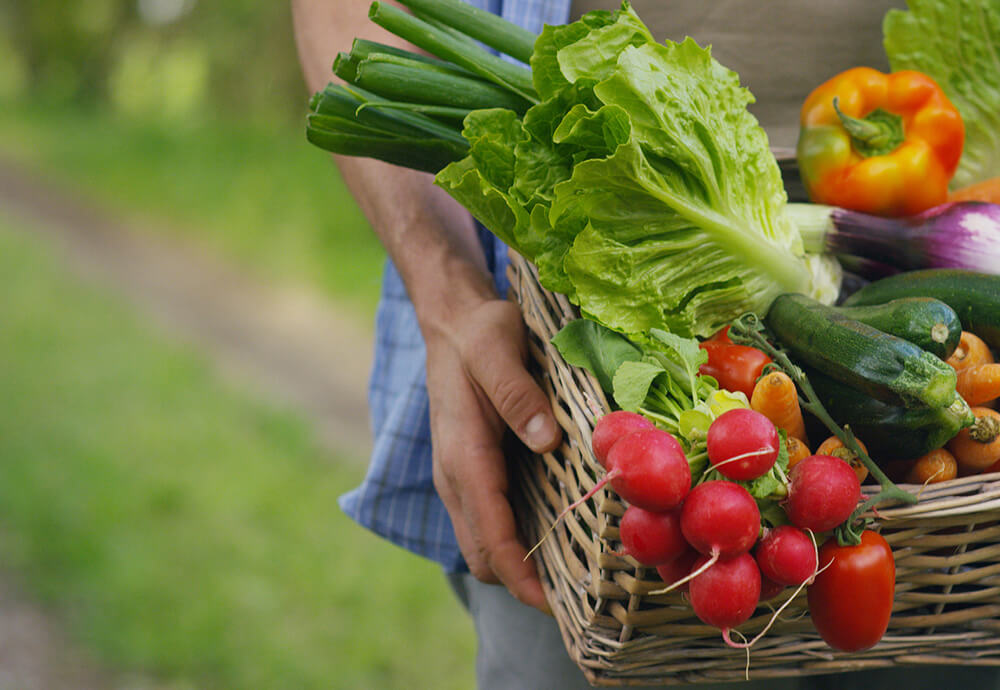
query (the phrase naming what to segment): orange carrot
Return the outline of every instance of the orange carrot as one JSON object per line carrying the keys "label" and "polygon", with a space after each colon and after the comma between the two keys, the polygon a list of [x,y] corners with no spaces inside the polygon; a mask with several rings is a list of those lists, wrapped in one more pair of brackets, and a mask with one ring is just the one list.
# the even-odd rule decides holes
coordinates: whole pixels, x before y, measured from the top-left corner
{"label": "orange carrot", "polygon": [[787,435],[808,443],[803,417],[795,384],[787,374],[779,370],[774,370],[759,379],[753,389],[750,402],[751,408],[767,417],[777,428],[785,430]]}
{"label": "orange carrot", "polygon": [[[836,436],[830,436],[822,442],[815,452],[818,455],[828,455],[842,459],[850,465],[857,475],[860,482],[864,482],[869,473],[868,469],[860,459],[856,453],[845,447],[842,441]],[[867,448],[861,440],[856,438],[858,445],[867,453]]]}
{"label": "orange carrot", "polygon": [[786,444],[789,457],[788,462],[788,470],[800,461],[812,453],[804,441],[794,436],[787,436]]}
{"label": "orange carrot", "polygon": [[986,405],[1000,396],[1000,363],[988,363],[961,370],[957,372],[956,390],[969,405],[974,407]]}
{"label": "orange carrot", "polygon": [[936,483],[952,479],[957,476],[958,465],[955,456],[945,448],[938,448],[927,453],[916,460],[907,473],[906,481],[911,483],[918,484]]}
{"label": "orange carrot", "polygon": [[949,192],[947,201],[951,202],[958,201],[981,201],[995,203],[1000,203],[1000,177],[993,177]]}
{"label": "orange carrot", "polygon": [[963,331],[958,345],[952,355],[946,360],[956,371],[980,365],[994,362],[994,358],[988,345],[980,338],[970,331]]}
{"label": "orange carrot", "polygon": [[987,407],[972,407],[976,422],[958,433],[945,447],[955,456],[960,471],[967,474],[983,472],[1000,460],[1000,412]]}

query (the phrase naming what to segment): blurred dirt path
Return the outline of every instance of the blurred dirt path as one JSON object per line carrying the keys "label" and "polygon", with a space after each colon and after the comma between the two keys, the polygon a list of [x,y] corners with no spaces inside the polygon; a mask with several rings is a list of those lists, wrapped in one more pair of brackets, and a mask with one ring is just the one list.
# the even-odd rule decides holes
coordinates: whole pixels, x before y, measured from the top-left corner
{"label": "blurred dirt path", "polygon": [[[161,325],[167,334],[207,352],[225,375],[262,398],[297,411],[313,424],[321,440],[337,458],[362,463],[370,451],[366,398],[372,334],[364,324],[306,289],[267,287],[205,253],[153,231],[148,220],[122,219],[92,204],[77,193],[28,172],[0,157],[0,210],[43,234],[71,269],[122,294]],[[14,578],[0,566],[0,690],[155,690],[156,682],[139,676],[125,678],[99,666],[68,637],[56,618],[27,596]]]}
{"label": "blurred dirt path", "polygon": [[366,383],[371,357],[371,331],[351,314],[304,288],[265,286],[214,257],[153,230],[148,219],[121,219],[84,200],[79,194],[25,172],[0,158],[0,206],[45,234],[71,267],[125,295],[179,339],[195,344],[211,355],[220,368],[270,401],[290,406],[307,416],[329,448],[358,461],[367,457],[370,447],[366,401]]}

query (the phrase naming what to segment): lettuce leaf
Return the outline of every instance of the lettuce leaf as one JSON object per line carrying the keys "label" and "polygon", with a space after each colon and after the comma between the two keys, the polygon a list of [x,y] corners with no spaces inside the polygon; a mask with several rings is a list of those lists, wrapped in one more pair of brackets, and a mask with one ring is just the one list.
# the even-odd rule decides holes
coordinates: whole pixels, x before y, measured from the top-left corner
{"label": "lettuce leaf", "polygon": [[893,71],[907,69],[918,70],[932,77],[939,84],[962,115],[966,130],[965,146],[958,168],[950,184],[954,189],[1000,175],[1000,3],[977,0],[908,0],[908,10],[894,9],[887,12],[883,25],[884,47]]}
{"label": "lettuce leaf", "polygon": [[593,12],[574,24],[544,28],[531,61],[535,86],[543,100],[519,119],[510,111],[494,110],[471,114],[464,125],[471,147],[469,156],[440,172],[436,180],[491,230],[537,266],[544,287],[568,295],[586,317],[644,342],[656,328],[685,336],[707,336],[745,311],[764,312],[779,292],[804,292],[828,300],[836,297],[839,275],[812,271],[796,227],[785,210],[787,201],[780,171],[762,128],[746,108],[754,100],[735,75],[692,40],[659,44],[627,3],[615,12]]}

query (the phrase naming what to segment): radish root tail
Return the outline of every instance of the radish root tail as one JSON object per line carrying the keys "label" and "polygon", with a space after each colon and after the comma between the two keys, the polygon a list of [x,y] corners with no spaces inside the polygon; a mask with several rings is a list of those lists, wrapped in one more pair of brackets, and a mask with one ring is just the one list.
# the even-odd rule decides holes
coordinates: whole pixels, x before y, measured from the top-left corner
{"label": "radish root tail", "polygon": [[565,516],[594,495],[614,478],[620,474],[619,469],[614,469],[609,472],[591,489],[580,498],[567,506],[556,518],[550,526],[533,547],[528,551],[523,560],[527,561],[551,533]]}
{"label": "radish root tail", "polygon": [[704,572],[717,562],[720,556],[718,550],[713,550],[711,557],[701,566],[684,577],[672,583],[666,587],[648,592],[647,595],[655,595],[667,593],[688,582]]}

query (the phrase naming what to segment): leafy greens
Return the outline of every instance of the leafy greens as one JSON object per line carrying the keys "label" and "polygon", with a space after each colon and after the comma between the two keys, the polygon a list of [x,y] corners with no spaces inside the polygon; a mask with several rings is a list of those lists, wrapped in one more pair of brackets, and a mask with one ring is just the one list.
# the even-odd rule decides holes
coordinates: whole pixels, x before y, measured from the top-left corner
{"label": "leafy greens", "polygon": [[744,311],[764,312],[777,293],[804,292],[829,301],[836,294],[839,274],[821,271],[805,256],[798,230],[785,211],[786,197],[778,165],[769,149],[766,134],[746,108],[754,99],[734,74],[693,41],[657,43],[627,2],[619,10],[591,12],[575,23],[543,29],[531,60],[533,83],[541,101],[522,116],[501,108],[473,111],[466,119],[463,134],[470,144],[468,156],[442,170],[435,180],[500,238],[535,264],[544,287],[569,295],[587,318],[643,340],[655,329],[687,336],[707,336]]}
{"label": "leafy greens", "polygon": [[954,189],[1000,175],[1000,3],[977,0],[908,0],[908,10],[894,9],[887,13],[883,24],[884,46],[892,70],[914,69],[931,76],[941,87],[962,115],[966,130],[966,140],[959,166],[951,182]]}

